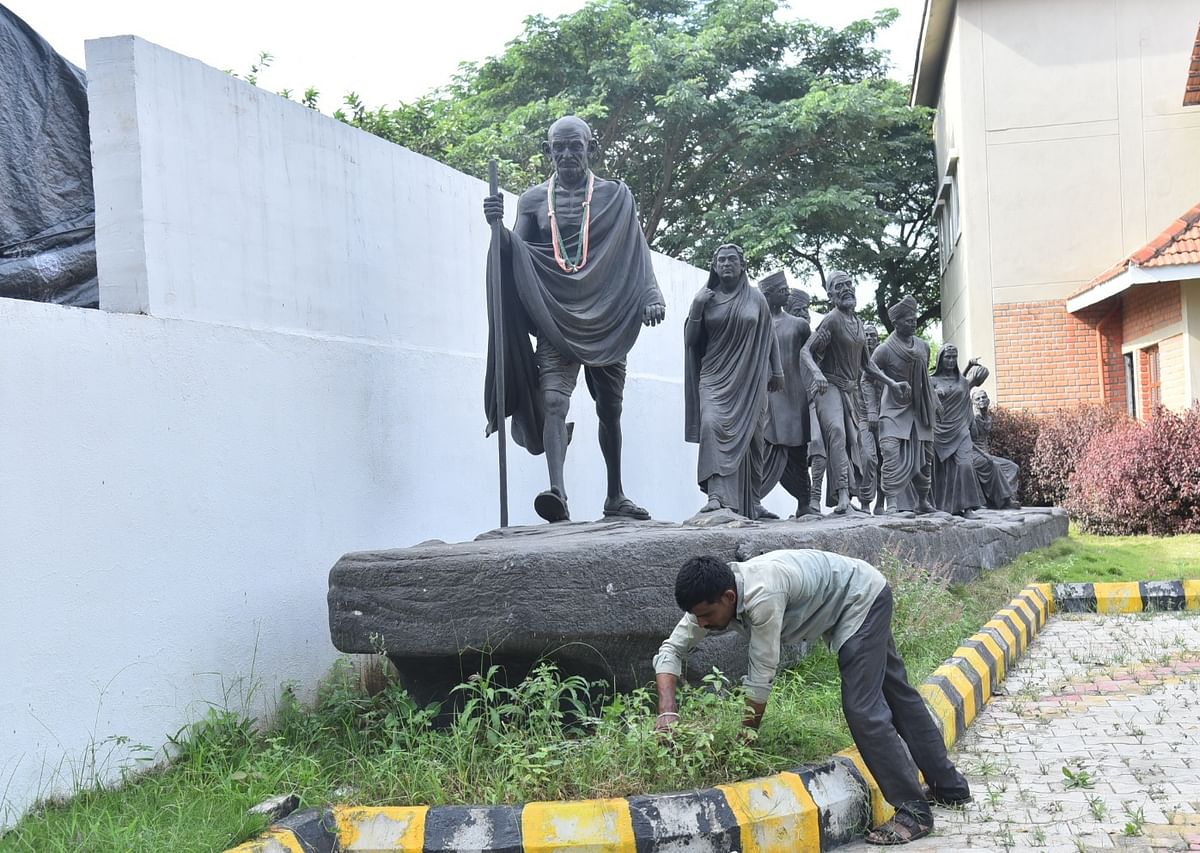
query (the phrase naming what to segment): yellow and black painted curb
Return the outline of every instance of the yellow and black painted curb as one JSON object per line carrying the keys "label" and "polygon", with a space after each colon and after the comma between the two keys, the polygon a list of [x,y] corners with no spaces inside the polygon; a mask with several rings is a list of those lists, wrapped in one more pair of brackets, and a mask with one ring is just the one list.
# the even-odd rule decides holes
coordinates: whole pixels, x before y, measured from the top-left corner
{"label": "yellow and black painted curb", "polygon": [[1054,585],[1053,591],[1056,611],[1076,613],[1134,613],[1148,611],[1200,610],[1200,580],[1152,581],[1096,583],[1068,583]]}
{"label": "yellow and black painted curb", "polygon": [[[691,853],[819,853],[849,842],[893,814],[856,749],[842,751],[825,764],[781,772],[773,776],[696,791],[613,799],[566,802],[534,802],[516,806],[362,807],[338,806],[301,811],[273,824],[265,834],[226,853],[518,853],[648,853],[686,848]],[[983,709],[1006,674],[1055,612],[1129,613],[1154,610],[1200,610],[1200,580],[1128,583],[1035,584],[1026,588],[957,649],[919,688],[949,747],[954,743]]]}

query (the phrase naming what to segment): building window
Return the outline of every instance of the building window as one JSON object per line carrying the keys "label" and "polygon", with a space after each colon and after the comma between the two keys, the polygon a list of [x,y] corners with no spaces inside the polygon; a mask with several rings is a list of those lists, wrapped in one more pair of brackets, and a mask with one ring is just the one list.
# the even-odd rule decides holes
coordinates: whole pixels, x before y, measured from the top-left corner
{"label": "building window", "polygon": [[943,272],[949,263],[961,233],[960,212],[956,177],[958,157],[952,155],[947,167],[947,174],[942,180],[935,206],[935,214],[938,225],[940,267]]}
{"label": "building window", "polygon": [[1161,405],[1161,383],[1159,347],[1155,345],[1145,350],[1147,361],[1147,383],[1146,390],[1148,401],[1148,407],[1150,414]]}
{"label": "building window", "polygon": [[1124,353],[1125,378],[1127,413],[1131,418],[1136,418],[1138,413],[1136,382],[1136,370],[1134,356],[1134,352]]}

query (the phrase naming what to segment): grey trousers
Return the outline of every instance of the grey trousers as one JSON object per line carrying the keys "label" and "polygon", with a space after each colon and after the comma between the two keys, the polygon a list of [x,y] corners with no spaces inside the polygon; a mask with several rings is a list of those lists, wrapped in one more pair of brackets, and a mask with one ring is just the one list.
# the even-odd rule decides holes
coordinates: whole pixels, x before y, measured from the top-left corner
{"label": "grey trousers", "polygon": [[918,781],[916,768],[920,769],[929,785],[940,794],[951,796],[965,795],[969,788],[967,781],[949,760],[943,739],[920,694],[908,682],[905,666],[896,649],[891,630],[893,596],[889,585],[877,597],[860,629],[845,642],[837,654],[841,673],[843,710],[854,741],[885,799],[895,807],[924,822],[932,820],[931,812]]}

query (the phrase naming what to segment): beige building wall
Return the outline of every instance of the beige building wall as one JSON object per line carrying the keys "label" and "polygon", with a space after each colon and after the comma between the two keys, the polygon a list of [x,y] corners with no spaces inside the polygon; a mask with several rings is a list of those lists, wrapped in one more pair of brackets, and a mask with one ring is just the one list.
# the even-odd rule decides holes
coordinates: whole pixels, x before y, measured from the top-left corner
{"label": "beige building wall", "polygon": [[[976,281],[989,280],[988,231],[988,178],[986,158],[973,153],[974,140],[982,137],[983,117],[981,99],[976,95],[983,87],[982,67],[969,57],[978,55],[982,39],[978,28],[970,21],[959,17],[950,30],[935,127],[935,143],[939,172],[943,185],[949,180],[960,227],[952,242],[952,250],[943,270],[942,287],[943,338],[955,342],[967,357],[979,357],[988,365],[996,364],[991,319],[992,304],[990,287],[970,286]],[[993,376],[984,387],[995,396],[995,380]]]}
{"label": "beige building wall", "polygon": [[1168,409],[1177,410],[1185,409],[1190,403],[1190,390],[1187,383],[1187,370],[1186,365],[1187,355],[1184,334],[1178,334],[1163,340],[1159,343],[1159,352],[1161,375],[1161,396],[1163,405]]}
{"label": "beige building wall", "polygon": [[946,340],[994,365],[993,309],[1002,304],[1064,299],[1102,271],[1143,245],[1200,198],[1200,108],[1181,106],[1200,9],[1195,0],[958,0],[942,77],[936,135],[939,169],[954,168],[963,231],[942,280],[943,330]]}

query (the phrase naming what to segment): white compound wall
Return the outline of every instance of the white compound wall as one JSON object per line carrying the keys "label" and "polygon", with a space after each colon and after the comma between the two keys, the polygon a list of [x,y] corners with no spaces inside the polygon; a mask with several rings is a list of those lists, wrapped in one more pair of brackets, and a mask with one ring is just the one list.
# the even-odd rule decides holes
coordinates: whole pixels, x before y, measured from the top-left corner
{"label": "white compound wall", "polygon": [[[111,779],[136,744],[154,749],[213,703],[239,705],[247,684],[257,686],[255,709],[267,707],[286,681],[310,691],[335,659],[327,628],[327,571],[343,552],[468,538],[497,525],[495,440],[483,439],[482,384],[486,328],[482,282],[488,231],[480,210],[485,184],[140,39],[120,36],[87,44],[102,311],[0,299],[0,650],[0,825],[10,823],[39,797],[70,790],[78,777]],[[660,256],[655,265],[669,307],[667,324],[646,331],[631,354],[624,423],[627,492],[661,519],[682,520],[699,508],[694,446],[682,442],[682,318],[704,272]],[[566,470],[576,519],[598,518],[605,486],[593,412],[581,383],[572,408],[577,427]],[[510,446],[512,523],[535,523],[531,498],[545,484],[544,461]]]}

